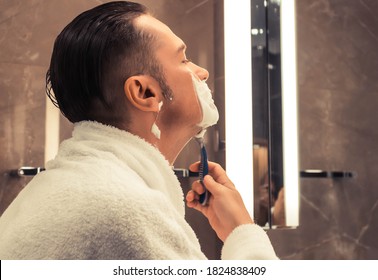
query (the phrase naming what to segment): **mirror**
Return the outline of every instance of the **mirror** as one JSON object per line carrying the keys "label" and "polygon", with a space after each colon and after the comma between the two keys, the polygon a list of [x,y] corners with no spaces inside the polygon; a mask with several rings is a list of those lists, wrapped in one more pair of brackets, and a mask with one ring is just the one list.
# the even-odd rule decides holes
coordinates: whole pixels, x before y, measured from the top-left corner
{"label": "mirror", "polygon": [[[226,133],[226,163],[228,173],[235,172],[234,178],[243,174],[243,182],[238,182],[237,186],[253,186],[253,193],[247,188],[241,192],[246,203],[254,206],[248,211],[252,212],[256,223],[263,227],[270,228],[298,226],[299,198],[299,186],[297,124],[296,77],[295,18],[294,1],[267,0],[249,0],[243,1],[245,6],[232,15],[232,6],[231,1],[225,0],[225,71],[226,89],[226,130],[231,129],[231,133]],[[238,167],[242,164],[253,170],[251,178],[244,179],[246,172],[242,173],[238,170],[233,171],[233,155],[238,155],[234,165]],[[227,94],[235,90],[235,83],[242,84],[240,90],[236,90],[239,100],[243,100],[243,104],[235,104],[235,109],[227,108],[234,106],[232,98],[227,99]],[[236,132],[232,124],[239,123],[242,117],[243,125],[240,132]],[[248,123],[247,119],[251,119],[251,131],[245,130]],[[251,100],[246,96],[239,96],[250,90]],[[228,119],[235,113],[238,119],[230,120],[227,127]],[[237,57],[244,57],[243,62],[236,58],[232,52],[237,53]],[[232,59],[236,59],[238,63],[237,68],[232,63]],[[232,30],[237,30],[235,37],[230,36]],[[241,73],[247,73],[248,77],[240,77]],[[252,155],[252,161],[247,159],[247,154]],[[250,19],[247,23],[240,18]],[[237,137],[246,139],[243,143]],[[243,25],[248,25],[248,33]],[[251,150],[244,148],[251,145]],[[233,76],[234,71],[239,77]],[[234,86],[228,88],[227,84]]]}
{"label": "mirror", "polygon": [[255,212],[256,222],[261,226],[281,226],[285,225],[285,219],[283,195],[283,171],[282,138],[282,114],[281,75],[280,24],[280,7],[277,1],[252,0],[251,9],[252,58],[252,82],[253,122],[253,152],[254,174],[254,192],[257,198],[254,200],[255,204]]}

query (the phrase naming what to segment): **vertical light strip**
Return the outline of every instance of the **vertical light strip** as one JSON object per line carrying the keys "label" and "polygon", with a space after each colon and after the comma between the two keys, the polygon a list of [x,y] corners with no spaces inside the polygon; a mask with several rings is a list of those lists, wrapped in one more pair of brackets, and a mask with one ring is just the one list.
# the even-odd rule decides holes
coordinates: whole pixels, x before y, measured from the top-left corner
{"label": "vertical light strip", "polygon": [[253,217],[253,157],[252,112],[252,71],[251,54],[252,50],[251,45],[251,5],[250,0],[236,0],[224,0],[224,27],[225,61],[225,98],[226,154],[226,169],[229,177],[234,183],[236,187],[242,196],[245,204],[251,216]]}
{"label": "vertical light strip", "polygon": [[298,142],[297,99],[297,81],[296,58],[296,43],[295,8],[295,0],[281,0],[281,59],[282,97],[283,131],[284,182],[285,192],[285,203],[286,225],[294,227],[299,225],[299,178],[298,155]]}
{"label": "vertical light strip", "polygon": [[60,113],[59,109],[54,106],[49,98],[46,95],[46,108],[45,131],[45,155],[44,159],[46,165],[46,162],[52,159],[56,156],[58,150],[59,142],[60,118]]}

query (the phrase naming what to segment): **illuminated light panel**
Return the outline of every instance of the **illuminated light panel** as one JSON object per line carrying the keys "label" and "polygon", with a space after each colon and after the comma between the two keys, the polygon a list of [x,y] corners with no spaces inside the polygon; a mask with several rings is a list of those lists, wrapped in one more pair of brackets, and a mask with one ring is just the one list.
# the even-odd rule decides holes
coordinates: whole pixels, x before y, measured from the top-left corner
{"label": "illuminated light panel", "polygon": [[251,5],[250,0],[240,0],[235,2],[235,0],[224,0],[224,27],[225,61],[225,109],[226,143],[226,168],[228,176],[233,182],[242,196],[247,209],[253,218],[253,142],[252,119],[252,72],[251,53],[252,49],[251,38]]}
{"label": "illuminated light panel", "polygon": [[298,152],[298,135],[297,106],[297,80],[296,57],[296,36],[295,13],[295,0],[285,0],[281,2],[281,72],[282,86],[282,107],[283,129],[284,184],[285,192],[285,203],[286,225],[294,227],[299,225],[299,175]]}

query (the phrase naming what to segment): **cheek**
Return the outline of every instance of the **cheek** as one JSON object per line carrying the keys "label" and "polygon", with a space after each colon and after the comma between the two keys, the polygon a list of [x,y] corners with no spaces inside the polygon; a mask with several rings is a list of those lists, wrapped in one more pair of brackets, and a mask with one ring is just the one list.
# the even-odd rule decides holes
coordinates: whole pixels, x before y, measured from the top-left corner
{"label": "cheek", "polygon": [[171,88],[173,92],[173,101],[167,101],[167,107],[166,106],[167,111],[165,115],[164,122],[171,124],[177,123],[180,125],[185,125],[193,126],[197,124],[201,121],[202,117],[202,113],[200,105],[191,80],[192,79],[184,81],[181,84],[176,82],[177,83],[172,84]]}

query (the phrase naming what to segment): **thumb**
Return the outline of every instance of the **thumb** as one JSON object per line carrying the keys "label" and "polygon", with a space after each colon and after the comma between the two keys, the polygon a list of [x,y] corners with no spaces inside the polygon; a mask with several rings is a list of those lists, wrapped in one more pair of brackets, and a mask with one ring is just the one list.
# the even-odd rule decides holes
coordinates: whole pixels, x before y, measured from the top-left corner
{"label": "thumb", "polygon": [[205,186],[210,193],[214,195],[218,193],[218,192],[223,186],[215,181],[213,177],[210,175],[206,175],[204,178],[204,182]]}

